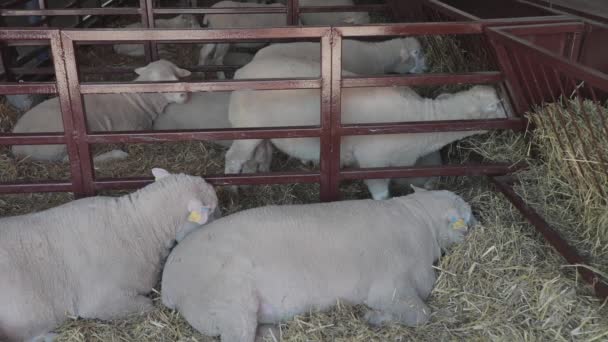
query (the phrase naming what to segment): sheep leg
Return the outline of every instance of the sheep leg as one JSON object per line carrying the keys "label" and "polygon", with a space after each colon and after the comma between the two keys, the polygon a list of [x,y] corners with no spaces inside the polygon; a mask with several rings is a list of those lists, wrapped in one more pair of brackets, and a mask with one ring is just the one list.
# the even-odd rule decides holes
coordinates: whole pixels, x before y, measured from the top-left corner
{"label": "sheep leg", "polygon": [[403,274],[396,279],[382,279],[373,284],[368,295],[366,303],[371,309],[365,314],[365,318],[368,323],[374,326],[380,326],[384,324],[397,322],[409,326],[416,326],[421,325],[427,322],[430,314],[430,309],[421,299],[417,291]]}
{"label": "sheep leg", "polygon": [[190,294],[178,307],[180,312],[190,325],[202,334],[210,336],[221,336],[221,342],[254,342],[256,337],[257,317],[259,302],[252,289],[252,284],[239,277],[235,277],[234,273],[226,274],[213,278],[213,282],[200,287],[205,289],[198,294]]}
{"label": "sheep leg", "polygon": [[[221,43],[216,45],[216,47],[213,58],[215,62],[214,65],[218,65],[223,66],[224,64],[224,58],[227,53],[228,53],[230,46],[230,44],[223,44]],[[225,73],[223,71],[219,71],[218,73],[217,71],[217,79],[222,80],[226,79]]]}
{"label": "sheep leg", "polygon": [[[255,150],[263,140],[259,139],[250,139],[248,140],[235,140],[226,154],[225,161],[225,174],[239,174],[243,169],[243,165],[249,162],[252,158]],[[227,188],[231,191],[236,192],[238,187],[234,186],[231,186]],[[246,168],[251,169],[251,164]]]}
{"label": "sheep leg", "polygon": [[272,324],[264,324],[258,326],[256,336],[255,342],[259,342],[270,341],[276,342],[280,341],[280,331],[276,325]]}
{"label": "sheep leg", "polygon": [[235,140],[226,154],[225,161],[225,174],[231,174],[240,173],[244,164],[248,161],[252,159],[255,150],[259,145],[263,141],[260,139],[250,139],[246,140]]}

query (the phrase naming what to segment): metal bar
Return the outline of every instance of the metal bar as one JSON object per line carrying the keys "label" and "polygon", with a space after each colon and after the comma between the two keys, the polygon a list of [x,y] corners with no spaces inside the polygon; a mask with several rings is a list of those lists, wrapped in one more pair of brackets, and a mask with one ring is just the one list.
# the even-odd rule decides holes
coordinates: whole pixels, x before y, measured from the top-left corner
{"label": "metal bar", "polygon": [[520,82],[519,82],[508,54],[504,47],[496,41],[490,39],[490,41],[495,50],[501,71],[505,78],[505,83],[514,105],[518,116],[522,117],[528,108],[525,102],[523,93]]}
{"label": "metal bar", "polygon": [[327,37],[323,37],[321,49],[322,73],[324,80],[324,86],[322,90],[322,115],[321,120],[323,131],[320,142],[321,200],[325,202],[338,200],[340,198],[339,187],[339,181],[340,163],[341,155],[340,150],[341,138],[337,131],[341,121],[341,71],[342,67],[341,60],[342,38],[338,32],[332,29]]}
{"label": "metal bar", "polygon": [[[93,185],[94,177],[94,171],[90,148],[89,144],[85,141],[88,130],[82,95],[80,91],[78,73],[77,57],[73,40],[63,30],[61,33],[61,42],[65,56],[64,61],[65,75],[64,79],[66,83],[67,94],[66,99],[67,102],[62,110],[64,113],[64,121],[68,121],[71,127],[64,126],[66,131],[72,134],[70,141],[72,147],[68,150],[73,172],[78,174],[80,182],[76,184],[77,188],[74,193],[78,196],[90,196],[95,194],[95,190]],[[66,110],[71,114],[71,118],[67,117]],[[75,170],[78,164],[79,170]]]}
{"label": "metal bar", "polygon": [[24,183],[0,183],[0,194],[14,194],[29,193],[56,192],[69,192],[74,190],[71,182],[67,181],[46,181],[48,182]]}
{"label": "metal bar", "polygon": [[495,177],[488,178],[522,214],[536,229],[540,233],[543,235],[544,239],[552,245],[566,260],[569,264],[579,266],[577,270],[584,280],[593,287],[597,296],[603,300],[608,298],[608,284],[602,281],[600,275],[592,271],[586,266],[589,262],[583,257],[560,236],[540,215],[524,202],[524,200],[514,191],[512,187],[504,182],[501,178]]}
{"label": "metal bar", "polygon": [[464,84],[474,84],[497,83],[503,80],[503,75],[499,72],[489,71],[491,72],[476,72],[457,74],[429,74],[415,75],[393,76],[367,77],[363,76],[359,77],[346,77],[342,79],[342,87],[346,88],[365,87],[380,87],[401,86],[424,85]]}
{"label": "metal bar", "polygon": [[511,26],[495,26],[494,29],[509,33],[517,36],[540,35],[551,35],[563,33],[572,33],[576,32],[581,33],[585,31],[585,24],[578,21],[574,21],[570,22],[565,22],[544,24],[535,24]]}
{"label": "metal bar", "polygon": [[321,136],[322,132],[320,128],[311,126],[296,126],[291,127],[246,128],[236,129],[218,129],[203,131],[147,131],[99,132],[89,133],[84,140],[89,143],[93,144],[116,143],[147,143],[198,140],[223,140],[246,139],[294,138],[315,137]]}
{"label": "metal bar", "polygon": [[[251,185],[274,184],[312,183],[318,183],[320,178],[319,172],[283,172],[281,173],[257,173],[253,174],[223,175],[204,175],[205,181],[216,186],[233,185]],[[97,179],[94,183],[95,190],[133,189],[142,187],[153,182],[153,178],[145,178],[140,178],[103,179]]]}
{"label": "metal bar", "polygon": [[296,89],[319,89],[321,85],[321,80],[317,79],[302,79],[290,80],[278,79],[274,80],[262,79],[250,80],[227,81],[211,82],[195,82],[191,83],[181,82],[176,82],[172,83],[166,82],[159,83],[127,82],[102,84],[98,83],[91,83],[81,84],[79,88],[82,94],[101,94],[124,93],[142,93],[165,92],[190,92],[213,91],[255,90],[273,90]]}
{"label": "metal bar", "polygon": [[122,7],[120,8],[87,8],[65,9],[52,9],[28,10],[4,9],[0,10],[0,16],[73,16],[96,15],[100,16],[111,15],[139,15],[139,9],[130,7]]}
{"label": "metal bar", "polygon": [[[146,10],[147,24],[147,28],[154,28],[155,26],[154,9],[154,5],[153,0],[145,0],[145,8],[142,8],[142,12]],[[151,54],[150,57],[152,61],[159,60],[158,53],[158,49],[157,45],[155,41],[150,41],[146,43],[150,46],[150,50]],[[142,17],[144,14],[142,13]]]}
{"label": "metal bar", "polygon": [[[164,30],[134,29],[125,30],[107,29],[96,29],[82,30],[68,29],[62,30],[62,34],[74,41],[99,43],[97,42],[140,41],[148,40],[181,42],[230,41],[238,41],[284,39],[287,37],[290,39],[319,39],[330,29],[326,27],[284,27],[282,28],[259,28],[237,29],[207,29],[203,30],[169,29]],[[0,30],[0,39],[2,38]]]}
{"label": "metal bar", "polygon": [[473,131],[496,129],[508,129],[516,131],[525,131],[527,124],[527,120],[520,118],[510,118],[508,119],[463,120],[441,120],[408,122],[397,122],[373,124],[355,124],[343,125],[338,131],[341,136],[363,135],[392,134],[444,132]]}
{"label": "metal bar", "polygon": [[447,165],[431,167],[393,167],[375,168],[349,169],[343,170],[340,174],[340,179],[345,180],[377,179],[392,178],[426,177],[439,176],[479,176],[483,175],[492,176],[510,174],[527,166],[524,164],[504,164],[498,163],[496,164],[476,164],[454,165]]}
{"label": "metal bar", "polygon": [[334,27],[341,34],[343,38],[388,36],[417,35],[444,35],[448,34],[452,35],[465,34],[483,34],[483,25],[478,22],[449,22],[447,23],[418,23],[398,24],[367,26],[356,26]]}
{"label": "metal bar", "polygon": [[23,94],[57,94],[57,88],[55,82],[24,82],[22,83],[0,83],[0,94],[6,95]]}
{"label": "metal bar", "polygon": [[64,129],[64,133],[67,153],[69,160],[72,185],[72,190],[77,197],[85,194],[89,194],[84,187],[84,179],[82,170],[83,160],[80,155],[78,146],[80,139],[78,132],[74,131],[79,127],[74,119],[74,115],[71,104],[71,84],[66,67],[66,63],[72,63],[75,69],[76,57],[73,45],[66,46],[58,30],[51,40],[51,48],[52,58],[54,65],[60,107],[62,115],[62,122]]}
{"label": "metal bar", "polygon": [[225,14],[236,14],[234,15],[243,14],[288,14],[289,12],[288,8],[282,7],[216,7],[212,8],[155,8],[152,10],[154,14]]}
{"label": "metal bar", "polygon": [[12,133],[8,134],[3,132],[0,136],[0,145],[34,145],[57,144],[64,144],[66,141],[63,133]]}
{"label": "metal bar", "polygon": [[[148,5],[147,0],[139,0],[139,13],[141,22],[143,27],[150,28],[150,19],[147,7]],[[152,62],[152,46],[150,41],[148,41],[143,44],[144,48],[144,53],[146,64]]]}
{"label": "metal bar", "polygon": [[608,89],[608,75],[591,68],[573,62],[561,56],[558,56],[546,49],[536,46],[530,42],[505,32],[492,28],[488,28],[487,33],[491,36],[501,40],[501,44],[518,49],[529,55],[540,63],[544,64],[554,69],[557,69],[566,74],[571,75],[575,75],[591,85],[601,89]]}

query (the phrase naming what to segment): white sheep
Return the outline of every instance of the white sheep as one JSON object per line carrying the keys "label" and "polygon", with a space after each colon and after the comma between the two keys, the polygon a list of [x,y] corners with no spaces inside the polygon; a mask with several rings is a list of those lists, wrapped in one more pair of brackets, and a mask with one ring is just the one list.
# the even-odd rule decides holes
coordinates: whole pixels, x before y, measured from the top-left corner
{"label": "white sheep", "polygon": [[78,200],[37,213],[0,219],[0,341],[9,342],[18,341],[46,334],[67,319],[66,315],[92,319],[112,320],[153,308],[152,300],[146,296],[158,282],[163,262],[175,241],[181,241],[189,232],[217,216],[217,197],[213,187],[200,178],[183,174],[171,174],[161,169],[152,169],[157,181],[134,193],[119,198],[103,197],[92,197]]}
{"label": "white sheep", "polygon": [[[154,123],[153,130],[174,130],[230,128],[230,123],[228,119],[228,109],[230,96],[230,92],[200,92],[191,94],[190,100],[182,104],[170,103]],[[243,173],[266,172],[270,171],[273,150],[270,141],[265,141],[256,148],[252,159],[246,162],[243,168]],[[233,140],[217,140],[213,142],[225,147],[230,147]]]}
{"label": "white sheep", "polygon": [[[83,96],[89,131],[126,131],[151,129],[154,121],[169,103],[184,103],[188,98],[187,93],[126,93],[122,94],[89,94]],[[59,99],[55,97],[42,102],[21,116],[13,129],[13,133],[59,132],[63,132],[63,126]],[[133,81],[143,82],[176,81],[180,78],[190,76],[190,71],[179,68],[172,63],[164,60],[160,60],[151,63],[144,67],[134,69],[139,76]],[[62,145],[14,145],[11,150],[16,157],[28,157],[35,160],[48,161],[63,160],[67,158],[66,146]],[[126,153],[118,154],[113,151],[109,153],[125,158]],[[107,159],[104,155],[96,157],[96,161]]]}
{"label": "white sheep", "polygon": [[178,310],[185,319],[202,334],[221,337],[221,342],[253,342],[259,325],[276,324],[312,310],[325,310],[335,305],[337,300],[366,305],[371,309],[365,314],[365,320],[376,327],[394,322],[416,327],[427,322],[431,311],[424,301],[432,290],[436,277],[433,264],[448,246],[463,241],[469,227],[476,224],[470,206],[460,197],[449,191],[430,191],[417,188],[414,194],[382,201],[360,200],[302,205],[270,206],[247,210],[219,219],[192,233],[172,251],[166,262],[162,278],[162,302],[169,308]]}
{"label": "white sheep", "polygon": [[[427,70],[425,53],[419,40],[414,37],[404,37],[377,42],[370,42],[347,39],[343,40],[342,57],[343,69],[357,74],[368,75],[377,75],[391,73],[403,74],[408,73],[421,73]],[[255,54],[253,60],[257,60],[269,58],[292,58],[320,62],[320,44],[311,42],[276,43],[261,49]]]}
{"label": "white sheep", "polygon": [[[368,12],[327,12],[323,13],[301,13],[301,20],[304,25],[311,26],[336,26],[348,24],[355,24],[362,25],[369,24],[371,20]],[[354,6],[354,0],[300,0],[298,5],[302,6]]]}
{"label": "white sheep", "polygon": [[[206,14],[203,20],[203,24],[212,29],[241,28],[252,28],[281,27],[286,26],[287,22],[284,14],[271,13],[273,14],[247,14],[243,15],[235,14]],[[208,43],[201,48],[199,58],[199,65],[225,65],[223,60],[230,47],[230,43]],[[243,7],[257,7],[261,8],[282,7],[286,7],[278,3],[268,4],[244,3],[233,1],[221,1],[211,6],[212,8]],[[254,42],[238,43],[234,46],[250,48],[258,48],[266,45],[266,43]],[[218,76],[222,77],[223,73],[219,73]]]}
{"label": "white sheep", "polygon": [[[155,28],[164,29],[176,28],[183,29],[198,29],[201,27],[196,16],[189,14],[183,14],[167,19],[155,19]],[[116,53],[133,57],[144,56],[144,46],[141,44],[117,44],[112,47]],[[143,26],[141,22],[137,22],[124,27],[130,29],[142,28]],[[165,51],[162,46],[160,46],[159,51],[162,55]]]}
{"label": "white sheep", "polygon": [[[368,88],[347,88],[342,90],[342,124],[385,122],[504,118],[506,114],[494,88],[486,86],[476,86],[470,89],[439,100],[423,99],[408,87]],[[295,126],[319,125],[320,111],[319,89],[305,90],[237,91],[230,96],[229,119],[233,127]],[[401,134],[342,137],[340,165],[366,168],[396,166],[412,166],[420,157],[440,149],[450,143],[468,136],[483,133],[482,131],[463,131],[457,132]],[[253,61],[235,73],[235,79],[285,77],[314,77],[319,71],[319,63],[282,58]],[[319,138],[291,138],[286,139],[272,139],[273,144],[282,151],[301,160],[319,161]],[[229,174],[240,172],[243,163],[251,158],[251,154],[261,139],[235,140],[226,155],[225,172]],[[383,199],[389,196],[389,179],[374,179],[365,181],[374,199]],[[345,76],[355,75],[344,71]]]}

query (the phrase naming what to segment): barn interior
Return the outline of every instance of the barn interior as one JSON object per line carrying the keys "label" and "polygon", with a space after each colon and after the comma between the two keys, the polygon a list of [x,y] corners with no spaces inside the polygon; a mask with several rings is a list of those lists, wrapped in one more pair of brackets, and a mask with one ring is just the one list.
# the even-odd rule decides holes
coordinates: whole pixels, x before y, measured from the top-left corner
{"label": "barn interior", "polygon": [[[427,74],[436,74],[439,81],[400,81],[427,99],[468,89],[477,84],[491,84],[501,88],[509,114],[505,125],[472,126],[486,132],[462,139],[441,148],[443,168],[410,168],[393,178],[422,175],[439,177],[436,188],[454,191],[470,203],[480,223],[467,238],[467,242],[449,250],[434,267],[439,277],[428,302],[433,311],[431,321],[422,327],[412,328],[396,325],[373,329],[363,321],[363,307],[340,303],[330,312],[311,312],[281,324],[281,341],[492,340],[572,340],[599,341],[608,339],[608,209],[608,127],[608,47],[600,43],[608,38],[608,8],[601,1],[477,0],[355,0],[357,11],[370,12],[370,25],[343,26],[358,39],[377,42],[395,36],[417,35],[426,54]],[[191,13],[201,18],[216,1],[56,0],[29,1],[13,0],[0,6],[3,77],[2,93],[9,94],[0,101],[0,185],[0,217],[18,215],[48,209],[82,196],[73,186],[74,165],[68,161],[46,162],[15,158],[10,151],[11,131],[29,102],[38,103],[52,95],[38,89],[27,95],[11,85],[58,83],[49,40],[28,38],[27,43],[4,32],[31,29],[125,30],[126,25],[137,23],[150,27],[150,20]],[[258,206],[320,202],[327,193],[308,174],[325,172],[318,166],[306,164],[275,149],[271,169],[285,176],[274,185],[254,180],[234,194],[223,177],[226,148],[199,137],[159,143],[144,142],[90,143],[92,156],[121,148],[129,156],[122,160],[91,165],[96,181],[94,194],[119,196],[145,184],[153,167],[216,179],[223,216]],[[108,35],[103,42],[94,37],[75,44],[74,70],[78,71],[78,84],[94,86],[134,80],[134,70],[157,58],[165,58],[193,72],[187,82],[229,82],[240,65],[199,65],[199,49],[214,40],[171,42],[160,40],[139,40],[143,55],[134,57],[117,54]],[[200,335],[177,313],[162,306],[157,287],[154,312],[110,322],[74,318],[57,330],[59,341],[210,341],[214,338]],[[345,168],[351,175],[339,179],[339,200],[371,198],[361,176]],[[285,17],[285,27],[297,26],[295,17],[307,11],[294,11],[290,0],[286,11],[275,15]],[[410,194],[411,188],[392,182],[391,196]],[[316,41],[323,48],[318,38],[280,38],[258,42]],[[256,50],[232,46],[230,52],[252,52]],[[224,71],[228,80],[217,80],[217,71]],[[445,75],[460,75],[465,81],[456,81]],[[289,182],[300,174],[302,182]],[[396,78],[422,77],[389,75]],[[38,191],[27,184],[39,184]]]}

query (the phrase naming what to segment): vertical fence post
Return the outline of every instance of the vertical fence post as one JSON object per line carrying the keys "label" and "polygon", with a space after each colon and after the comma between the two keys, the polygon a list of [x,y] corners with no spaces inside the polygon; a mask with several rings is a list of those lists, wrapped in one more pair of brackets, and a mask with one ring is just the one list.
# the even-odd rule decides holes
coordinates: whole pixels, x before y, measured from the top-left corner
{"label": "vertical fence post", "polygon": [[298,26],[299,20],[299,0],[288,0],[287,5],[288,17],[288,21],[289,19],[288,25]]}
{"label": "vertical fence post", "polygon": [[500,69],[505,77],[506,85],[514,105],[517,116],[522,116],[529,108],[525,101],[525,98],[519,81],[517,77],[507,51],[505,47],[493,38],[490,39],[491,44],[494,48]]}
{"label": "vertical fence post", "polygon": [[[65,60],[66,56],[60,31],[53,31],[50,41],[52,58],[54,66],[56,78],[57,89],[62,116],[67,154],[69,158],[72,188],[75,196],[80,197],[87,194],[83,186],[83,178],[78,146],[78,136],[74,134],[75,130],[71,103],[70,88],[68,81]],[[67,57],[75,60],[75,54]]]}
{"label": "vertical fence post", "polygon": [[332,27],[322,38],[321,43],[321,73],[323,80],[323,84],[321,90],[321,127],[323,132],[320,141],[320,173],[321,177],[320,192],[322,202],[339,200],[340,146],[341,137],[339,134],[339,129],[341,125],[340,111],[341,105],[341,58],[342,38],[339,32]]}
{"label": "vertical fence post", "polygon": [[66,131],[71,130],[71,136],[67,138],[69,142],[74,145],[77,151],[69,150],[70,165],[79,164],[82,181],[78,189],[74,194],[78,197],[95,195],[94,182],[94,174],[93,163],[89,144],[87,140],[87,134],[88,132],[83,97],[80,91],[80,83],[74,42],[66,31],[61,32],[61,33],[61,42],[63,49],[63,59],[65,63],[65,73],[67,76],[67,84],[66,88],[69,94],[69,100],[71,104],[71,127],[65,127]]}
{"label": "vertical fence post", "polygon": [[[150,28],[148,9],[148,4],[147,0],[139,0],[139,10],[141,18],[142,26],[145,28]],[[149,41],[144,43],[144,49],[145,53],[146,63],[150,63],[153,59],[152,54],[152,45]]]}
{"label": "vertical fence post", "polygon": [[[154,0],[146,0],[146,8],[147,14],[148,28],[155,28],[154,11]],[[148,42],[151,52],[151,60],[153,61],[158,60],[158,54],[157,43],[154,41],[150,41],[152,42]]]}

